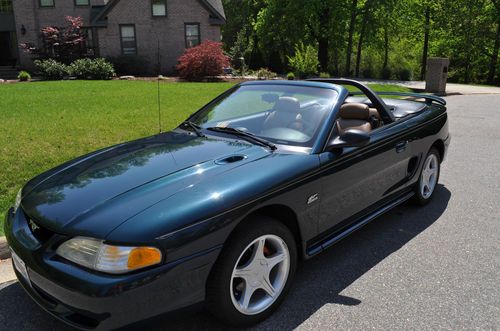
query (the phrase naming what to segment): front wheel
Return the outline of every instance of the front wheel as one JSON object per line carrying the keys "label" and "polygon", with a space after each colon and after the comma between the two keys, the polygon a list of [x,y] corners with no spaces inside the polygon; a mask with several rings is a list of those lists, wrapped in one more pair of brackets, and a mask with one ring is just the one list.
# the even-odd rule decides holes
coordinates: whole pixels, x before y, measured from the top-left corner
{"label": "front wheel", "polygon": [[438,183],[439,178],[440,174],[440,155],[436,148],[433,147],[426,156],[418,182],[415,188],[415,202],[421,205],[425,205],[430,202],[433,196]]}
{"label": "front wheel", "polygon": [[294,237],[288,228],[281,223],[268,217],[262,217],[237,230],[229,239],[213,269],[207,285],[207,308],[220,320],[234,326],[248,326],[260,322],[266,318],[277,308],[284,298],[294,277],[297,261],[297,251]]}

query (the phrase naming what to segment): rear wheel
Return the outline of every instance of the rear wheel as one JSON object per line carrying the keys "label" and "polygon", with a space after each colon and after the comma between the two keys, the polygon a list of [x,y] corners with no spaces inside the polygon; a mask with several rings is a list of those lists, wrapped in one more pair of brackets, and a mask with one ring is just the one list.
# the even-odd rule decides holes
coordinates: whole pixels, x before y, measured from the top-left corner
{"label": "rear wheel", "polygon": [[426,156],[418,182],[415,188],[415,202],[421,205],[425,205],[430,202],[433,196],[438,183],[439,178],[440,174],[440,157],[439,153],[437,149],[433,147]]}
{"label": "rear wheel", "polygon": [[237,230],[230,238],[214,267],[207,285],[207,308],[220,320],[234,326],[246,326],[260,322],[269,316],[277,308],[284,298],[294,277],[297,261],[297,252],[295,240],[289,229],[281,223],[268,217],[263,217]]}

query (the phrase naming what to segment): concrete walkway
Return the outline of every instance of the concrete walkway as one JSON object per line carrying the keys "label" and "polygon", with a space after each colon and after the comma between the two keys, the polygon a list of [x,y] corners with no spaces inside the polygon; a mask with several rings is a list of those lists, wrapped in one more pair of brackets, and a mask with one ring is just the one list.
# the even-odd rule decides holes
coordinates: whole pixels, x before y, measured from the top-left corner
{"label": "concrete walkway", "polygon": [[[500,94],[500,87],[489,86],[479,85],[469,85],[452,83],[448,83],[446,91],[448,95],[453,95],[457,94],[466,95],[489,94]],[[381,80],[375,80],[367,79],[362,81],[363,83],[378,84],[388,84],[397,85],[413,89],[425,91],[425,81],[403,81]]]}
{"label": "concrete walkway", "polygon": [[8,260],[0,260],[0,284],[2,284],[16,279],[16,278],[12,265],[11,259],[6,259]]}

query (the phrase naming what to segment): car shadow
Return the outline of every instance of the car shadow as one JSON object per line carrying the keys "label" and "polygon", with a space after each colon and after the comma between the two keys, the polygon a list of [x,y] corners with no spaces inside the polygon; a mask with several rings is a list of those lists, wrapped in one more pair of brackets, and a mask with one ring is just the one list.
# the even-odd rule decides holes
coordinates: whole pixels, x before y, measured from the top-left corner
{"label": "car shadow", "polygon": [[[355,306],[361,303],[360,299],[341,295],[342,291],[387,257],[402,247],[437,221],[446,209],[452,194],[444,185],[439,185],[433,200],[428,206],[421,208],[409,203],[400,206],[382,216],[318,256],[301,264],[297,273],[295,281],[288,296],[280,308],[267,320],[251,329],[253,330],[274,329],[295,329],[323,306],[329,304]],[[7,329],[20,330],[68,330],[72,329],[53,318],[31,301],[18,284],[15,283],[0,285],[0,324]],[[206,312],[202,310],[197,312],[181,313],[160,323],[161,327],[153,327],[149,324],[148,330],[164,330],[167,324],[169,330],[223,330],[228,329]]]}

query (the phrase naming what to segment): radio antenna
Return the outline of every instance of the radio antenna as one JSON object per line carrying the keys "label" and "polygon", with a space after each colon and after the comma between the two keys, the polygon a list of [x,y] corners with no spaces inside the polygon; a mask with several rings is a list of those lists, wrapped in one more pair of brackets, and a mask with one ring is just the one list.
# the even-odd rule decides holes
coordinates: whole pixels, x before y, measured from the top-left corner
{"label": "radio antenna", "polygon": [[160,41],[158,38],[158,50],[157,48],[158,54],[158,68],[157,87],[157,93],[158,113],[158,117],[159,133],[162,133],[161,114],[161,100],[160,87],[161,67],[161,62],[160,45]]}

